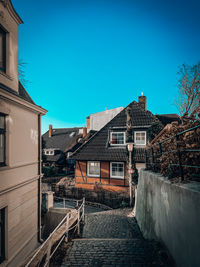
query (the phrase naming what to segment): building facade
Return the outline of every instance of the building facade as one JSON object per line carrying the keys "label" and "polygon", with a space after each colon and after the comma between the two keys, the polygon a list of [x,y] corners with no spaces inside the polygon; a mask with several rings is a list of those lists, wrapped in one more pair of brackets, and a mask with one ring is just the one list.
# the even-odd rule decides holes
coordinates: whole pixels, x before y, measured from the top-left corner
{"label": "building facade", "polygon": [[41,168],[41,116],[45,114],[46,110],[36,105],[23,87],[18,78],[18,26],[23,22],[14,9],[11,1],[0,0],[0,5],[0,240],[0,266],[17,266],[37,247],[40,240],[40,232],[41,228],[40,219],[40,209],[41,203],[40,190]]}
{"label": "building facade", "polygon": [[144,167],[145,157],[144,151],[147,143],[151,138],[151,131],[156,124],[161,126],[156,128],[159,130],[163,127],[160,122],[150,111],[146,110],[146,96],[140,96],[138,104],[135,100],[119,113],[110,121],[87,142],[76,151],[73,153],[72,158],[76,160],[75,181],[76,187],[87,188],[93,190],[97,184],[108,190],[120,191],[129,186],[129,155],[127,147],[127,109],[130,110],[129,120],[131,125],[130,130],[131,139],[134,141],[134,158],[136,163],[136,167],[139,168]]}

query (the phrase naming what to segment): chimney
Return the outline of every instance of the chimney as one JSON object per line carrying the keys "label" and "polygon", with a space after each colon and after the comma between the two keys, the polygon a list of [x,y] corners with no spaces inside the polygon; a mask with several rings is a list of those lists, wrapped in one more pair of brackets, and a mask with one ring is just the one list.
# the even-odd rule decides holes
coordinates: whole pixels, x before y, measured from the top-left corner
{"label": "chimney", "polygon": [[142,109],[147,110],[147,105],[146,96],[143,96],[143,92],[140,97],[139,95],[138,102],[139,104]]}
{"label": "chimney", "polygon": [[87,128],[85,127],[83,127],[83,138],[85,138],[87,134]]}
{"label": "chimney", "polygon": [[89,131],[90,128],[90,117],[89,115],[86,119],[86,126]]}
{"label": "chimney", "polygon": [[49,125],[49,137],[52,137],[52,125]]}

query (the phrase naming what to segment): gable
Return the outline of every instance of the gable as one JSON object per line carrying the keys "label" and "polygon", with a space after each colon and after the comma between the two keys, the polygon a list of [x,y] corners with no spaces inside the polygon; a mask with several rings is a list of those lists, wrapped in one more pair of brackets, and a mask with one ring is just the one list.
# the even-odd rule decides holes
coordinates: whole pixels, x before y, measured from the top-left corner
{"label": "gable", "polygon": [[[71,158],[78,160],[104,160],[109,161],[113,160],[120,161],[127,161],[128,158],[126,145],[119,147],[115,147],[109,146],[109,130],[119,127],[124,129],[125,132],[126,128],[126,109],[124,109],[119,113],[99,131],[85,144],[72,154]],[[133,128],[144,128],[148,129],[152,124],[158,120],[150,111],[146,111],[142,109],[136,101],[134,101],[127,106],[131,108],[131,119]]]}

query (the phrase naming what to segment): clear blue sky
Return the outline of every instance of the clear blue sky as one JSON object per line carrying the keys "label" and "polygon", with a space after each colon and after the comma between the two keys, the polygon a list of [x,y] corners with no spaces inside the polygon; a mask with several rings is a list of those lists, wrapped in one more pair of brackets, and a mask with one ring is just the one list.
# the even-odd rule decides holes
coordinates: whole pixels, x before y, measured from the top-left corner
{"label": "clear blue sky", "polygon": [[49,111],[43,119],[43,132],[47,130],[49,124],[53,124],[53,127],[65,127],[82,126],[86,124],[86,118],[89,114],[121,106],[124,107],[134,100],[143,92],[147,97],[147,107],[154,113],[173,113],[178,112],[173,103],[178,91],[177,84],[177,74],[178,68],[182,63],[193,64],[198,62],[200,58],[200,0],[178,0],[159,1],[153,0],[86,0],[13,0],[12,2],[16,10],[24,22],[19,29],[19,57],[22,61],[27,63],[25,70],[26,78],[29,82],[26,87],[34,101]]}

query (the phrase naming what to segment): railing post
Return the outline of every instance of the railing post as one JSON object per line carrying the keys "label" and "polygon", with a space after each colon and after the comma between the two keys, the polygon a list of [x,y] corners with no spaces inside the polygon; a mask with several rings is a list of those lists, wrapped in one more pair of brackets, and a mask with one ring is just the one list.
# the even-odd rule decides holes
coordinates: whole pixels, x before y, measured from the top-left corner
{"label": "railing post", "polygon": [[44,266],[47,267],[49,266],[49,264],[51,252],[52,241],[50,237],[48,246],[47,251],[46,258]]}
{"label": "railing post", "polygon": [[146,169],[148,169],[148,165],[147,167],[148,164],[147,151],[145,148],[145,159]]}
{"label": "railing post", "polygon": [[177,152],[179,163],[179,171],[181,179],[182,182],[184,179],[183,170],[181,156],[182,156],[181,151],[179,147],[179,135],[176,135],[176,144]]}
{"label": "railing post", "polygon": [[77,231],[79,236],[80,234],[80,209],[78,209],[77,213],[78,211],[78,216],[77,221],[78,219],[77,224]]}
{"label": "railing post", "polygon": [[152,161],[153,171],[154,169],[154,151],[152,146],[151,150],[152,156]]}
{"label": "railing post", "polygon": [[84,224],[85,222],[85,197],[83,197],[83,206],[82,210],[83,208],[82,213],[82,220]]}
{"label": "railing post", "polygon": [[67,214],[66,223],[66,233],[65,242],[68,242],[68,238],[69,226],[69,213]]}
{"label": "railing post", "polygon": [[159,143],[160,153],[162,157],[162,143]]}
{"label": "railing post", "polygon": [[161,172],[162,159],[161,161],[162,153],[162,143],[159,143],[160,153],[159,160],[160,166],[160,170]]}

